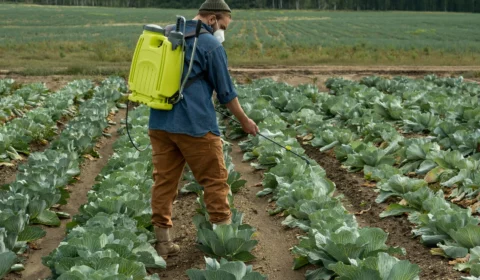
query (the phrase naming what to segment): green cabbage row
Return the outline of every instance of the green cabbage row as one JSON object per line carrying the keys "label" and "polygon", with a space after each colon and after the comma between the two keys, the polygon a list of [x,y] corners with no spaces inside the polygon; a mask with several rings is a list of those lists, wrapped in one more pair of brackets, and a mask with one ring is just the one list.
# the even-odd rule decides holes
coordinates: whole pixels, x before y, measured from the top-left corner
{"label": "green cabbage row", "polygon": [[[50,148],[44,151],[31,154],[27,162],[19,166],[15,182],[1,188],[0,193],[0,259],[0,277],[6,274],[18,259],[14,253],[22,254],[27,247],[26,243],[43,237],[46,233],[39,227],[34,227],[29,224],[41,224],[59,227],[60,223],[59,216],[63,215],[50,210],[51,207],[57,204],[65,204],[69,196],[65,188],[80,172],[79,166],[82,159],[81,155],[92,152],[96,140],[102,136],[104,129],[108,126],[107,119],[111,109],[115,106],[114,102],[122,96],[119,90],[125,88],[120,79],[112,78],[94,89],[93,97],[80,106],[78,116],[70,121],[67,126],[56,140],[52,142]],[[63,90],[67,92],[76,92],[85,88],[74,86]],[[112,80],[116,81],[113,85]]]}

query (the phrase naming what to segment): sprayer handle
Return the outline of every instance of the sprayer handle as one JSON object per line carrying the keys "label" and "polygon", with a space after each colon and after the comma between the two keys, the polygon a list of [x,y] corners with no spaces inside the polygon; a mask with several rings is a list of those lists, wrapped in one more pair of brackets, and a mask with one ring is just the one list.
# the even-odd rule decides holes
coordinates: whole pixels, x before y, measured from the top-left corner
{"label": "sprayer handle", "polygon": [[176,28],[176,32],[180,32],[181,17],[179,16],[177,16]]}
{"label": "sprayer handle", "polygon": [[200,20],[198,20],[197,23],[195,35],[196,38],[198,38],[200,34],[202,26],[202,21]]}

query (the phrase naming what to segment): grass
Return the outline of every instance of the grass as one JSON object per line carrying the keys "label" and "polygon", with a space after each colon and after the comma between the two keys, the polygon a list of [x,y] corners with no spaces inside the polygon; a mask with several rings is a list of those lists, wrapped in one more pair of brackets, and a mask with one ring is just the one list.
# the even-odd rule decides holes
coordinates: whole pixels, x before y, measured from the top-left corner
{"label": "grass", "polygon": [[[234,12],[234,20],[227,33],[226,48],[231,66],[272,65],[312,65],[316,64],[337,65],[430,65],[435,66],[480,65],[480,29],[474,27],[478,22],[478,14],[444,13],[376,12],[267,11],[251,10]],[[43,6],[5,4],[0,6],[0,68],[32,74],[70,74],[128,73],[132,54],[143,25],[149,23],[164,25],[175,20],[175,15],[181,14],[191,19],[197,11],[191,10],[141,9]]]}

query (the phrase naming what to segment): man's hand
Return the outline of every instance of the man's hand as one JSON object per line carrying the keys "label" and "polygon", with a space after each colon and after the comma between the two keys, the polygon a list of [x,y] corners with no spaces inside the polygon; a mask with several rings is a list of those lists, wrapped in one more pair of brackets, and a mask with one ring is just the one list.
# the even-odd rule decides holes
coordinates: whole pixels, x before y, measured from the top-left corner
{"label": "man's hand", "polygon": [[256,136],[256,135],[259,131],[259,129],[255,122],[249,118],[248,118],[243,122],[241,123],[242,129],[248,134],[252,134],[250,135]]}
{"label": "man's hand", "polygon": [[240,121],[242,128],[245,132],[254,136],[256,136],[259,131],[259,129],[255,122],[249,118],[247,116],[244,112],[238,100],[238,98],[234,98],[231,102],[229,102],[226,106],[235,117]]}

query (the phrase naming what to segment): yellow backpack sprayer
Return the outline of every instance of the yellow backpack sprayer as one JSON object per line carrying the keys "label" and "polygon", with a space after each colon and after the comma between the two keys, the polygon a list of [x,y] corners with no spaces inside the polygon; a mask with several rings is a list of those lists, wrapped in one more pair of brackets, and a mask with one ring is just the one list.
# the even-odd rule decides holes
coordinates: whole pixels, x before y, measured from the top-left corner
{"label": "yellow backpack sprayer", "polygon": [[[193,34],[186,34],[186,18],[178,16],[175,31],[170,31],[157,25],[145,25],[144,30],[138,41],[133,58],[129,78],[129,87],[132,93],[129,97],[130,101],[141,103],[158,110],[171,110],[174,104],[178,103],[183,97],[182,93],[187,85],[187,81],[192,69],[199,35],[201,32],[202,22],[198,21],[195,33],[195,39],[192,56],[187,74],[182,82],[182,79],[185,54],[185,39]],[[180,29],[183,22],[183,29],[181,33]]]}

